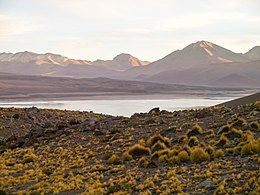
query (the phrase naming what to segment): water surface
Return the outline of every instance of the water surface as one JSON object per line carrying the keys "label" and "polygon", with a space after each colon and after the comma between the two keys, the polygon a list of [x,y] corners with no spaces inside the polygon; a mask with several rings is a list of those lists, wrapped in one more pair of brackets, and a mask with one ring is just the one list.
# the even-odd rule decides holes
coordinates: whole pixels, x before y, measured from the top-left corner
{"label": "water surface", "polygon": [[178,99],[156,100],[89,100],[67,101],[44,101],[22,102],[16,102],[0,103],[0,107],[17,107],[22,108],[35,106],[39,108],[57,109],[68,110],[91,111],[98,113],[108,114],[116,116],[118,115],[125,116],[130,116],[135,113],[146,112],[150,110],[155,107],[160,107],[161,110],[166,110],[171,111],[189,109],[194,108],[207,107],[228,101],[232,98],[224,97],[223,98],[211,99],[203,99],[199,98],[191,99]]}

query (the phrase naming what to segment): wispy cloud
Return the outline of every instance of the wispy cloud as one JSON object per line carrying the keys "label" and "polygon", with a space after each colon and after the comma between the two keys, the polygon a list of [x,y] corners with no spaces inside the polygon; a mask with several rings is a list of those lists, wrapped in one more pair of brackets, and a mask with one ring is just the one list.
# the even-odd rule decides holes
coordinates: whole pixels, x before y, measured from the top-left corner
{"label": "wispy cloud", "polygon": [[40,29],[40,25],[33,24],[29,19],[20,16],[4,15],[0,15],[0,38],[13,35],[20,34],[31,33],[29,32],[35,31]]}

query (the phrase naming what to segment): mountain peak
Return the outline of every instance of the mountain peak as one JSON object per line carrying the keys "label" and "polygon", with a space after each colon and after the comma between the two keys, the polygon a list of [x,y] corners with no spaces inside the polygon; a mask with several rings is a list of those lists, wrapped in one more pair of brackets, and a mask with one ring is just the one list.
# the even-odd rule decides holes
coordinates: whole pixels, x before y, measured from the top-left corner
{"label": "mountain peak", "polygon": [[122,53],[118,55],[113,58],[113,60],[122,59],[123,59],[136,58],[134,57],[130,54],[126,53]]}
{"label": "mountain peak", "polygon": [[260,60],[260,46],[256,46],[251,49],[246,53],[244,54],[251,60]]}
{"label": "mountain peak", "polygon": [[212,43],[207,41],[201,40],[203,41],[199,41],[197,42],[192,44],[194,48],[195,47],[210,48],[213,48],[215,44]]}
{"label": "mountain peak", "polygon": [[126,53],[121,53],[113,58],[113,60],[98,60],[92,63],[95,64],[93,65],[106,67],[108,68],[119,71],[123,71],[136,66],[142,66],[147,65],[151,62],[146,61],[142,61],[135,57],[130,54]]}

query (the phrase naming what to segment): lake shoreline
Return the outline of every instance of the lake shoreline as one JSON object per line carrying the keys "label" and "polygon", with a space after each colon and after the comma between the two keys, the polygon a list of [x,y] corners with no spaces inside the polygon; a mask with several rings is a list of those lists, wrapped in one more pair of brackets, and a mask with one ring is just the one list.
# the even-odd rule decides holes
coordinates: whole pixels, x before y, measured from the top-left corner
{"label": "lake shoreline", "polygon": [[122,116],[128,117],[136,113],[142,113],[147,112],[153,108],[158,107],[163,110],[172,111],[203,108],[213,106],[227,101],[233,99],[229,97],[210,98],[210,97],[205,98],[195,97],[185,98],[163,99],[146,99],[145,100],[143,96],[142,99],[126,99],[94,100],[52,100],[30,101],[0,102],[0,107],[9,107],[24,108],[35,107],[43,109],[56,109],[61,110],[84,111],[92,111],[96,113],[108,114],[115,116],[121,115]]}
{"label": "lake shoreline", "polygon": [[238,94],[230,93],[219,93],[217,94],[142,94],[144,95],[137,94],[139,95],[133,94],[112,94],[88,95],[76,96],[72,95],[52,97],[41,96],[35,97],[13,96],[14,97],[10,96],[6,97],[0,96],[0,103],[17,102],[21,102],[42,101],[70,101],[91,100],[159,100],[180,99],[228,99],[233,99],[237,98],[251,94],[251,93]]}

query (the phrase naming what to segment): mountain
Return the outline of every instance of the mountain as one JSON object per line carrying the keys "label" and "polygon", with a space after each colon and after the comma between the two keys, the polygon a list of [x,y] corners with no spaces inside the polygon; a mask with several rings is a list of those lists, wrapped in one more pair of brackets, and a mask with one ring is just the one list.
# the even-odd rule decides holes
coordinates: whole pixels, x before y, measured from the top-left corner
{"label": "mountain", "polygon": [[136,67],[125,71],[125,77],[141,80],[164,83],[169,83],[193,85],[227,86],[234,87],[260,87],[260,60],[257,60],[260,55],[259,47],[255,47],[245,54],[235,53],[218,45],[205,41],[198,41],[200,42],[193,43],[182,49],[171,53],[163,58],[148,65],[143,67]]}
{"label": "mountain", "polygon": [[142,61],[137,58],[125,53],[119,54],[111,60],[100,60],[92,61],[71,59],[67,57],[60,55],[48,53],[44,54],[38,54],[31,52],[20,52],[15,54],[9,53],[4,53],[0,54],[0,72],[14,73],[32,75],[39,75],[55,77],[88,78],[104,77],[123,80],[132,80],[167,83],[194,85],[198,85],[242,87],[256,87],[260,86],[260,47],[256,46],[244,54],[234,52],[213,43],[206,41],[198,41],[187,46],[180,50],[175,51],[156,61],[151,63],[146,61]]}
{"label": "mountain", "polygon": [[132,56],[129,54],[121,54],[117,56],[112,60],[98,60],[93,62],[85,60],[79,60],[71,59],[67,57],[61,55],[49,53],[43,54],[39,54],[31,52],[25,51],[26,52],[10,53],[0,53],[0,72],[15,73],[33,75],[58,76],[65,77],[82,78],[105,77],[116,77],[117,72],[123,71],[136,66],[144,66],[150,63],[147,61],[142,61],[137,58]]}
{"label": "mountain", "polygon": [[163,71],[153,75],[144,77],[142,80],[164,83],[174,83],[192,85],[202,85],[219,86],[250,87],[260,87],[260,60],[256,61],[242,62],[222,63],[212,64],[208,65],[208,64],[197,66],[179,70],[173,70]]}
{"label": "mountain", "polygon": [[142,72],[148,75],[152,75],[163,71],[176,70],[182,70],[193,67],[199,67],[202,65],[216,64],[236,62],[245,62],[250,60],[244,55],[236,53],[217,45],[206,41],[199,41],[189,45],[181,50],[174,51],[163,58],[148,65],[144,67],[131,69],[128,72],[131,74],[136,74]]}
{"label": "mountain", "polygon": [[39,54],[31,52],[26,51],[24,52],[19,52],[14,54],[12,53],[0,53],[0,62],[20,63],[33,63],[37,65],[48,64],[58,65],[62,66],[66,66],[70,64],[88,64],[88,66],[91,62],[90,61],[82,60],[78,60],[70,59],[64,56],[57,54],[48,53],[44,54]]}
{"label": "mountain", "polygon": [[254,47],[246,53],[244,54],[251,60],[260,60],[260,46],[256,46]]}
{"label": "mountain", "polygon": [[98,66],[108,68],[119,71],[124,71],[130,68],[135,67],[148,65],[151,62],[146,61],[142,61],[137,58],[130,55],[131,54],[122,53],[113,58],[113,60],[97,60],[92,63],[96,66]]}

